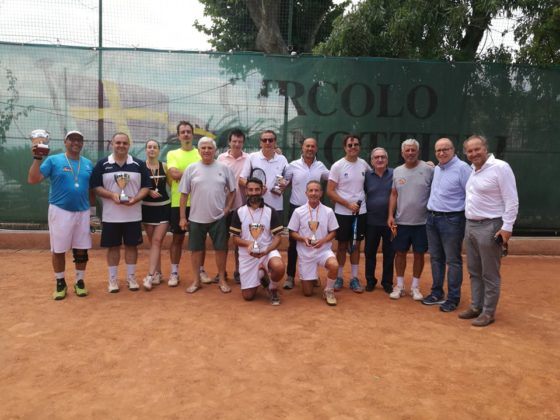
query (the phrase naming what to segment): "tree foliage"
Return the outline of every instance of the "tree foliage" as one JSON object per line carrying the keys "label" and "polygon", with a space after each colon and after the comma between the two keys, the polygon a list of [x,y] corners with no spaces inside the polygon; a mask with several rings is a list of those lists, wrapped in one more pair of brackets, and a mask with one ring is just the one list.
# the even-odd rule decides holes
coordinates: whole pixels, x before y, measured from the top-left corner
{"label": "tree foliage", "polygon": [[[343,13],[350,1],[346,1],[336,5],[330,0],[199,0],[204,6],[204,14],[210,17],[211,21],[210,27],[194,22],[197,29],[210,36],[210,43],[218,51],[259,51],[267,53],[274,53],[285,54],[293,50],[300,52],[310,52],[317,42],[323,41],[330,33],[334,20]],[[289,43],[290,5],[293,5],[291,25],[291,38]]]}
{"label": "tree foliage", "polygon": [[0,101],[0,145],[6,142],[6,135],[12,123],[22,116],[27,116],[29,112],[33,109],[33,106],[21,107],[17,105],[19,98],[19,92],[16,87],[17,79],[11,70],[0,65],[0,71],[4,71],[7,82],[6,90],[7,96],[2,95]]}

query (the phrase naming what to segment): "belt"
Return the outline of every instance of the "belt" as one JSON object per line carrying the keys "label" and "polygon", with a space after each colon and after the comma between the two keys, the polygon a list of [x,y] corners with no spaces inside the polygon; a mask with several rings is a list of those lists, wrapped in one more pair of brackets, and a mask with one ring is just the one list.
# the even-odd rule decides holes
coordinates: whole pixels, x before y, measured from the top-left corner
{"label": "belt", "polygon": [[467,219],[467,221],[471,223],[482,224],[491,222],[499,220],[502,220],[502,218],[498,217],[499,218],[494,218],[476,219]]}
{"label": "belt", "polygon": [[464,211],[449,212],[441,212],[428,210],[428,213],[434,216],[448,216],[463,215],[464,213]]}

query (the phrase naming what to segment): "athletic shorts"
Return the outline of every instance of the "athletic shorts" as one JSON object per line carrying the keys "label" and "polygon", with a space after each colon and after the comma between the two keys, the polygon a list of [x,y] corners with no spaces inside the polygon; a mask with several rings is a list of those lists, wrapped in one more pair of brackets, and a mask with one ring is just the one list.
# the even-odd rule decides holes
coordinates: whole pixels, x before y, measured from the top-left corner
{"label": "athletic shorts", "polygon": [[302,257],[302,255],[298,255],[298,268],[299,276],[300,280],[305,281],[314,280],[318,278],[318,266],[325,267],[326,263],[329,258],[336,258],[334,254],[331,249],[327,249],[313,254],[313,257],[309,258]]}
{"label": "athletic shorts", "polygon": [[164,204],[166,205],[156,206],[142,205],[142,223],[152,225],[156,225],[168,223],[170,222],[170,215],[171,209],[170,204]]}
{"label": "athletic shorts", "polygon": [[90,210],[80,211],[74,212],[65,210],[61,208],[51,204],[48,209],[48,221],[50,237],[51,252],[56,253],[64,253],[72,248],[79,249],[90,249],[92,246],[92,242],[90,230]]}
{"label": "athletic shorts", "polygon": [[214,249],[216,251],[223,251],[227,250],[228,242],[226,223],[225,216],[220,219],[211,223],[199,223],[191,221],[189,223],[189,251],[203,251],[206,246],[206,238],[209,233],[212,240]]}
{"label": "athletic shorts", "polygon": [[[345,215],[335,214],[337,221],[339,225],[339,228],[336,232],[336,240],[340,242],[350,242],[353,237],[352,224],[355,216],[351,215]],[[359,241],[363,240],[365,235],[366,229],[366,224],[367,214],[365,213],[358,216],[358,231],[357,240]]]}
{"label": "athletic shorts", "polygon": [[392,242],[393,250],[400,252],[407,252],[412,244],[413,252],[424,253],[428,250],[428,243],[426,229],[426,225],[398,225],[397,230],[397,235]]}
{"label": "athletic shorts", "polygon": [[260,284],[260,280],[258,272],[260,268],[268,272],[268,266],[270,259],[276,257],[281,258],[280,254],[277,250],[273,250],[266,255],[260,258],[256,258],[245,254],[239,256],[239,268],[241,289],[248,289],[258,287]]}
{"label": "athletic shorts", "polygon": [[[179,212],[179,207],[171,207],[170,220],[170,231],[174,234],[186,235],[187,230],[182,230],[179,226],[180,215]],[[190,207],[186,207],[186,218],[188,219],[190,212]]]}
{"label": "athletic shorts", "polygon": [[135,222],[119,222],[115,223],[107,222],[102,222],[102,228],[100,244],[101,247],[111,247],[120,246],[123,242],[127,246],[136,246],[142,244],[143,240],[142,235],[141,223],[139,220]]}

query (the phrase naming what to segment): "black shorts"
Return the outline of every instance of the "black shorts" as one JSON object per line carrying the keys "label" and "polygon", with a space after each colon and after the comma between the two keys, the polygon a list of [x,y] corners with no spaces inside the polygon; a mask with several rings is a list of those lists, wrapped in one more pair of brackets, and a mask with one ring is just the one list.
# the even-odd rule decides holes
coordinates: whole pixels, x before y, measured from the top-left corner
{"label": "black shorts", "polygon": [[141,224],[140,220],[135,222],[121,222],[115,223],[107,222],[103,222],[100,243],[101,247],[112,247],[119,246],[123,243],[128,246],[137,246],[143,243]]}
{"label": "black shorts", "polygon": [[[179,207],[171,207],[170,222],[170,230],[173,234],[177,234],[184,235],[187,231],[186,230],[182,230],[179,226],[180,215],[179,214]],[[188,219],[190,212],[190,207],[186,207],[186,218]]]}
{"label": "black shorts", "polygon": [[[352,224],[355,216],[351,215],[345,215],[335,214],[337,221],[339,225],[339,228],[336,232],[336,237],[337,241],[344,242],[349,242],[352,240],[353,236]],[[358,221],[357,240],[360,241],[364,239],[366,228],[366,224],[367,214],[365,213],[358,216]]]}
{"label": "black shorts", "polygon": [[142,205],[142,223],[156,225],[165,223],[169,223],[170,219],[171,208],[169,203],[164,205],[158,206],[154,206]]}

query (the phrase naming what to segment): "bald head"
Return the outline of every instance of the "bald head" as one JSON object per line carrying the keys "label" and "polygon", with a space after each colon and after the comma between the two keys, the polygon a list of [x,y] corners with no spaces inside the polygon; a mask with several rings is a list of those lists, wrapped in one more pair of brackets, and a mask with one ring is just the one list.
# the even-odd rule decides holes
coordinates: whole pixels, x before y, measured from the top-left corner
{"label": "bald head", "polygon": [[452,142],[449,138],[441,138],[435,142],[435,152],[436,158],[440,164],[445,164],[449,162],[455,155],[455,151],[454,146]]}

